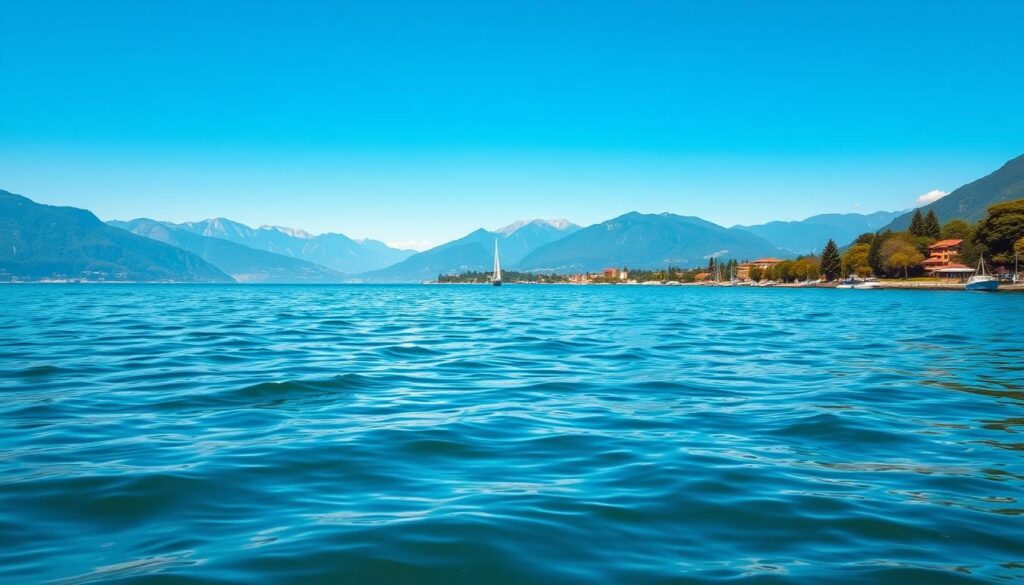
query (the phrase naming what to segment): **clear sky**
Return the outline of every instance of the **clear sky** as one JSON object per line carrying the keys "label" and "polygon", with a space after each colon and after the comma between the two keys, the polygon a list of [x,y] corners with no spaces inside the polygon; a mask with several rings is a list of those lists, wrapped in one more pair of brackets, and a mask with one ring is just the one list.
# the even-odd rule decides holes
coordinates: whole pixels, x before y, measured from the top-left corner
{"label": "clear sky", "polygon": [[224,216],[251,224],[278,224],[398,242],[440,243],[478,227],[495,228],[520,218],[562,217],[588,225],[633,210],[697,215],[725,225],[802,218],[815,213],[904,209],[929,190],[949,190],[988,173],[1024,149],[1024,3],[1019,0],[972,2],[809,1],[805,2],[655,1],[278,1],[2,0],[0,15],[0,187],[42,202],[86,207],[105,219],[143,216],[178,221]]}

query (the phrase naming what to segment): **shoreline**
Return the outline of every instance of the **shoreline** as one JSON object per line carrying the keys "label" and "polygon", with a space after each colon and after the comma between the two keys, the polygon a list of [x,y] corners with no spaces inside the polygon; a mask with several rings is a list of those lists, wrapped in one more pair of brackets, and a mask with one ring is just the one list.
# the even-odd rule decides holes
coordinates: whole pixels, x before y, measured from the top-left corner
{"label": "shoreline", "polygon": [[[669,284],[657,282],[628,284],[624,283],[580,283],[558,282],[552,283],[518,282],[506,282],[501,286],[520,286],[525,285],[548,286],[611,286],[634,287],[660,287],[717,288],[768,289],[825,289],[848,290],[919,290],[942,291],[958,291],[967,292],[963,283],[912,282],[890,281],[881,281],[876,289],[837,289],[837,283],[823,283],[810,286],[798,283],[782,283],[769,286],[733,285],[723,285],[696,283],[683,283]],[[427,285],[450,286],[491,286],[491,283],[459,282],[431,282],[422,284]],[[1024,292],[1024,283],[1012,284],[1001,284],[996,292]]]}
{"label": "shoreline", "polygon": [[[223,283],[167,281],[140,282],[120,281],[74,281],[70,282],[24,281],[8,282],[4,281],[0,285],[43,285],[58,286],[95,285],[155,285],[264,286],[485,286],[490,287],[492,283],[470,282],[430,282],[380,283],[357,282],[339,283],[260,283],[247,282]],[[667,283],[657,282],[635,283],[582,283],[560,282],[545,283],[531,282],[505,282],[502,286],[564,286],[579,287],[584,286],[655,287],[676,288],[681,287],[694,288],[787,289],[821,289],[854,290],[859,289],[837,289],[837,283],[824,283],[809,285],[798,283],[781,283],[768,286],[734,285],[721,285],[701,283]],[[963,283],[880,281],[878,288],[861,290],[910,290],[933,291],[966,291]],[[1024,292],[1024,283],[1010,284],[1001,284],[996,292]]]}

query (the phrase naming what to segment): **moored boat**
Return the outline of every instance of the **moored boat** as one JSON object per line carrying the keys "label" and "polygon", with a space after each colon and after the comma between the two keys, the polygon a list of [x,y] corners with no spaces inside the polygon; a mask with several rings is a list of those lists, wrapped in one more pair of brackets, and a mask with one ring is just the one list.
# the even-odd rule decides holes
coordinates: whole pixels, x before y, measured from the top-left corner
{"label": "moored boat", "polygon": [[965,285],[965,289],[969,291],[996,291],[1000,282],[993,276],[988,274],[985,262],[983,256],[979,260],[978,268],[976,274],[970,277]]}
{"label": "moored boat", "polygon": [[875,278],[868,278],[852,286],[853,289],[867,290],[876,289],[880,287],[880,282]]}

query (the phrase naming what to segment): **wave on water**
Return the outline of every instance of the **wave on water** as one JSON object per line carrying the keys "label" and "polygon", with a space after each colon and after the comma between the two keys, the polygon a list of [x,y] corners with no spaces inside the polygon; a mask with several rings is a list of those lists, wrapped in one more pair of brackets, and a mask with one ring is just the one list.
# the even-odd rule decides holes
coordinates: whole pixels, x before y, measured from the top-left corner
{"label": "wave on water", "polygon": [[961,295],[907,291],[839,295],[827,290],[764,291],[749,289],[611,287],[217,286],[125,286],[113,287],[8,286],[0,304],[0,583],[192,582],[411,583],[710,583],[744,581],[780,583],[975,583],[1024,580],[1024,453],[1018,436],[1024,428],[1024,340],[1007,333],[1007,317],[1024,311],[1024,295]]}

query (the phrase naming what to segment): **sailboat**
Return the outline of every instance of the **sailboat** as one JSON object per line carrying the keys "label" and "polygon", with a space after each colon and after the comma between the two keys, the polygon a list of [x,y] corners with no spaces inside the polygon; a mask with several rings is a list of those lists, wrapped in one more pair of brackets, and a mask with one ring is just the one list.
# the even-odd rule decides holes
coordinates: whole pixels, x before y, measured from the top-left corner
{"label": "sailboat", "polygon": [[491,279],[491,284],[494,286],[500,286],[502,283],[500,267],[498,248],[498,241],[499,240],[495,239],[494,260],[494,264],[493,273]]}
{"label": "sailboat", "polygon": [[969,291],[993,291],[997,290],[999,284],[997,279],[987,273],[986,266],[982,256],[979,260],[978,268],[976,274],[968,279],[965,288]]}

